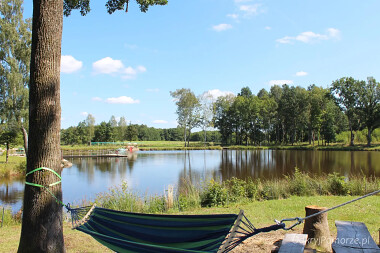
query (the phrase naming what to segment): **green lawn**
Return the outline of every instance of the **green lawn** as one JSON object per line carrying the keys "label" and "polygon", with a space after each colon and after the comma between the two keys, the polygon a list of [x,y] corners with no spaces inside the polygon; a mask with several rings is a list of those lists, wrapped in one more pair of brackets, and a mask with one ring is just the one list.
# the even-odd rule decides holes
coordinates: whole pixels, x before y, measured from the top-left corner
{"label": "green lawn", "polygon": [[[291,197],[287,199],[265,201],[259,202],[257,201],[238,206],[232,205],[226,207],[202,208],[181,213],[182,214],[199,214],[222,213],[238,213],[239,209],[243,209],[249,220],[257,227],[272,225],[274,224],[274,219],[278,219],[298,217],[304,217],[305,214],[304,207],[308,205],[316,205],[320,206],[331,207],[355,198],[350,196],[315,196],[313,197]],[[380,220],[379,216],[380,212],[380,196],[376,195],[356,202],[337,209],[333,210],[328,213],[328,218],[331,234],[336,236],[336,229],[334,225],[335,220],[357,221],[364,222],[367,226],[373,238],[379,244],[379,236]],[[64,224],[64,231],[65,243],[67,252],[109,252],[99,243],[85,234],[75,230],[71,230],[69,222]],[[21,225],[10,225],[0,228],[0,252],[16,252],[21,229]],[[298,233],[303,226],[302,224],[297,227],[296,231]]]}

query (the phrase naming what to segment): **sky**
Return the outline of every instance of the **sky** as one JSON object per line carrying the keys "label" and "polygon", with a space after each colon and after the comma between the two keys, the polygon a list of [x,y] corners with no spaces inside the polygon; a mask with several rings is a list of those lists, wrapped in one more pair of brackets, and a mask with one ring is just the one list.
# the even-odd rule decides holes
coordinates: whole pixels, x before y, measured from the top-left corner
{"label": "sky", "polygon": [[[61,86],[62,128],[74,126],[91,114],[96,118],[96,125],[103,121],[108,122],[113,114],[117,119],[124,116],[129,124],[143,124],[157,128],[171,128],[177,126],[176,104],[169,92],[188,87],[196,96],[208,92],[215,97],[232,93],[236,95],[244,87],[249,87],[255,95],[263,88],[269,91],[271,86],[285,84],[307,88],[311,84],[328,88],[334,80],[348,76],[365,81],[370,75],[380,80],[380,20],[378,15],[380,0],[357,1],[351,0],[271,0],[194,0],[190,1],[168,0],[168,6],[151,6],[147,13],[141,13],[135,1],[131,0],[128,13],[120,10],[109,16],[105,7],[106,0],[91,0],[91,13],[84,17],[75,9],[70,17],[64,17],[61,68]],[[26,0],[24,4],[24,17],[32,17],[32,1]]]}

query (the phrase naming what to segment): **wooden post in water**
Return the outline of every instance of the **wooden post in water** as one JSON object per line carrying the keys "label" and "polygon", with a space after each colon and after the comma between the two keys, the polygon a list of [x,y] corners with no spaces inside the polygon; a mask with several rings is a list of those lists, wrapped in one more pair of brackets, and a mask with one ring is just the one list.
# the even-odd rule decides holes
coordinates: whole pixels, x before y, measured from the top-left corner
{"label": "wooden post in water", "polygon": [[[331,240],[327,217],[327,212],[315,216],[305,220],[304,228],[303,230],[303,234],[308,234],[308,243],[313,243],[318,246],[328,251],[331,251],[331,244],[332,240]],[[327,209],[326,207],[321,207],[313,205],[305,206],[306,217],[313,214],[323,211]]]}

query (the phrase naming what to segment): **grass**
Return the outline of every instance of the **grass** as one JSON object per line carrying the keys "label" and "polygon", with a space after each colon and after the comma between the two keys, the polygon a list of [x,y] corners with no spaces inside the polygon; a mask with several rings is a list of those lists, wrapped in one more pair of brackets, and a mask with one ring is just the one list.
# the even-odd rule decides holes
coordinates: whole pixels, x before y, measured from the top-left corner
{"label": "grass", "polygon": [[[260,201],[255,201],[243,204],[233,204],[223,207],[201,208],[197,208],[190,211],[182,212],[179,214],[206,214],[229,213],[238,213],[239,209],[243,209],[249,220],[257,227],[269,226],[274,224],[274,219],[278,219],[298,217],[304,217],[305,214],[304,207],[308,205],[315,205],[329,207],[348,201],[355,197],[349,196],[318,196],[306,197],[292,196],[287,199]],[[336,236],[336,229],[334,225],[335,220],[357,221],[364,222],[367,226],[373,238],[378,244],[378,230],[380,226],[378,214],[380,213],[380,196],[373,196],[356,202],[331,211],[327,214],[331,235]],[[111,252],[95,240],[85,234],[75,230],[70,229],[71,223],[64,222],[64,233],[66,252]],[[0,252],[16,252],[20,236],[21,224],[15,225],[6,225],[0,229]],[[296,230],[298,233],[303,226],[301,223]]]}
{"label": "grass", "polygon": [[[345,143],[332,143],[328,145],[317,145],[317,142],[313,145],[306,142],[303,143],[296,143],[293,145],[281,145],[283,144],[275,145],[262,145],[258,146],[248,145],[249,146],[241,145],[235,145],[225,146],[225,148],[242,150],[240,149],[253,149],[251,150],[262,149],[294,150],[315,150],[348,151],[380,151],[380,142],[374,142],[370,147],[366,146],[366,143],[356,143],[355,146],[350,146]],[[184,141],[143,141],[141,142],[137,142],[137,146],[138,146],[140,150],[181,150],[220,149],[224,148],[218,143],[206,143],[206,145],[202,142],[190,142],[189,147],[184,147]],[[76,151],[83,150],[91,150],[114,149],[120,148],[121,145],[103,145],[99,146],[95,145],[90,146],[86,145],[63,145],[62,148],[64,150]]]}
{"label": "grass", "polygon": [[[189,147],[184,147],[184,141],[143,141],[141,142],[136,142],[139,149],[142,150],[189,150],[212,149],[221,149],[220,145],[216,145],[213,143],[206,143],[206,145],[202,142],[190,142]],[[62,150],[72,151],[87,150],[95,150],[112,149],[116,149],[121,147],[123,145],[117,145],[112,144],[108,145],[90,145],[92,146],[86,145],[61,145]]]}
{"label": "grass", "polygon": [[4,153],[0,158],[0,178],[3,177],[8,177],[12,176],[19,175],[25,172],[26,168],[26,158],[24,157],[13,156],[9,156],[9,160],[7,164],[6,161],[6,157]]}

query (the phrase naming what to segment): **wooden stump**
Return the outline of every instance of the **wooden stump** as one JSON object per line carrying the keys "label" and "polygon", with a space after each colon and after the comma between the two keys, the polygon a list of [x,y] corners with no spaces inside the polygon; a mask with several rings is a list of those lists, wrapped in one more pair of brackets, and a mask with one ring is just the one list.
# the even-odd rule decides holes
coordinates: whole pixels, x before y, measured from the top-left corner
{"label": "wooden stump", "polygon": [[[304,226],[303,233],[308,235],[308,243],[314,243],[318,246],[326,250],[331,251],[331,244],[332,240],[331,240],[327,217],[327,213],[322,214],[318,215],[305,220]],[[314,214],[327,209],[326,207],[321,207],[313,205],[305,206],[306,216]]]}

